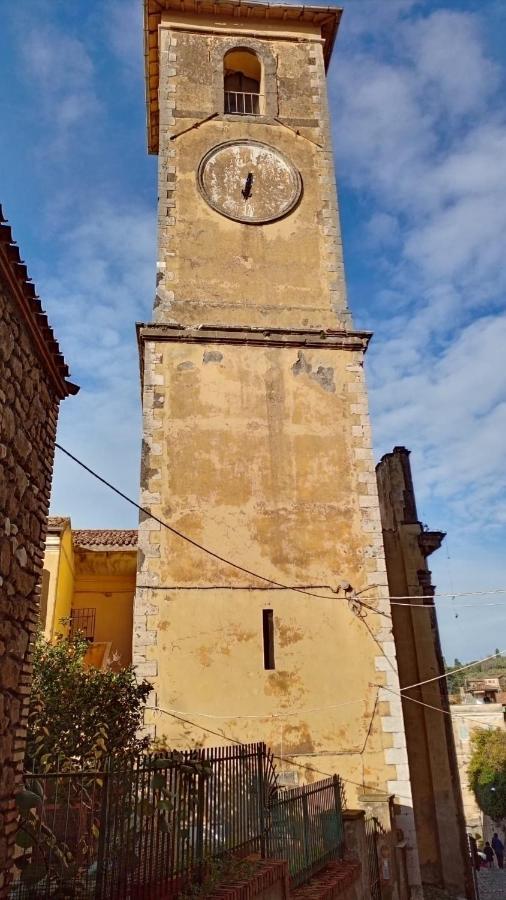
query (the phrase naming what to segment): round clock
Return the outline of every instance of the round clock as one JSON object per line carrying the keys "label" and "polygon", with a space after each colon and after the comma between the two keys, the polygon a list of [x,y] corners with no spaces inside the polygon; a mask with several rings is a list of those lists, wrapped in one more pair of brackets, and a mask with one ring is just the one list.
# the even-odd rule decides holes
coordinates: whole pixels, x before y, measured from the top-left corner
{"label": "round clock", "polygon": [[290,161],[278,150],[261,142],[246,139],[225,142],[214,147],[201,160],[197,175],[199,188],[206,201],[214,210],[231,219],[248,224],[263,224],[282,218],[295,207],[301,195],[302,183],[300,174]]}

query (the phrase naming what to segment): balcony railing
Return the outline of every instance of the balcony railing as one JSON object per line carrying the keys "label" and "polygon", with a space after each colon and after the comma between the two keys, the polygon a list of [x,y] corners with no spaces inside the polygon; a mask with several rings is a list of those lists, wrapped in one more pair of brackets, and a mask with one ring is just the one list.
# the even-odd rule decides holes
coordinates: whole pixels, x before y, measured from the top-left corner
{"label": "balcony railing", "polygon": [[225,91],[225,113],[229,114],[246,115],[260,115],[260,99],[261,95],[257,93],[251,93],[232,91]]}

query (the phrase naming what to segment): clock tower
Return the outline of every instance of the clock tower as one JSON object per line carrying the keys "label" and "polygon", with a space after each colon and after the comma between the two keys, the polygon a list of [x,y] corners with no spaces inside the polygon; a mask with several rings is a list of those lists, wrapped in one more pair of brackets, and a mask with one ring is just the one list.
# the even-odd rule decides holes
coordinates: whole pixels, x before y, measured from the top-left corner
{"label": "clock tower", "polygon": [[314,772],[341,773],[351,803],[397,795],[398,821],[409,845],[410,880],[415,893],[419,878],[404,730],[397,675],[363,365],[370,334],[354,330],[347,304],[325,78],[340,19],[340,10],[228,0],[145,0],[145,35],[149,149],[159,159],[158,272],[152,323],[138,326],[144,419],[140,502],[156,519],[141,515],[133,655],[137,670],[155,686],[147,727],[176,747],[263,740],[273,748],[286,784],[323,777]]}

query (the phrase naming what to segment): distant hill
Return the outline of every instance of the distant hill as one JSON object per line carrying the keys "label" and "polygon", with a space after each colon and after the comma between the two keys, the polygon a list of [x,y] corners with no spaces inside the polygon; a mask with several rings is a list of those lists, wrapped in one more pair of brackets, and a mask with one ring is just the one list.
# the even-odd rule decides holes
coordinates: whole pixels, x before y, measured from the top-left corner
{"label": "distant hill", "polygon": [[445,660],[445,669],[449,676],[447,680],[448,686],[448,690],[450,694],[458,693],[460,687],[464,686],[465,680],[476,678],[480,676],[487,677],[497,677],[500,679],[501,689],[506,691],[506,655],[499,655],[493,659],[481,663],[477,662],[470,667],[461,672],[455,671],[467,664],[455,658],[453,665],[448,665]]}

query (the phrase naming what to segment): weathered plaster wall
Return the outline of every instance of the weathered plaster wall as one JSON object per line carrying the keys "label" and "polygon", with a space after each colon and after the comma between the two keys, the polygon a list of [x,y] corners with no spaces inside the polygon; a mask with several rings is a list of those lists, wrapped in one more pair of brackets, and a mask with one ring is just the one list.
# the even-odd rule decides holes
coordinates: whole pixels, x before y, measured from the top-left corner
{"label": "weathered plaster wall", "polygon": [[[271,116],[242,118],[220,115],[187,132],[196,123],[223,110],[223,56],[239,39],[223,35],[170,30],[168,18],[161,29],[160,78],[159,229],[159,281],[155,314],[157,321],[176,321],[186,324],[224,324],[335,327],[348,321],[332,153],[330,146],[323,57],[318,35],[305,34],[305,42],[297,43],[273,39],[269,42],[243,35],[239,45],[255,50],[262,60]],[[196,188],[196,173],[200,160],[210,147],[227,140],[246,136],[268,143],[285,153],[302,174],[303,196],[296,210],[286,218],[263,227],[239,226],[210,209]],[[220,247],[220,266],[216,265],[216,250]]]}
{"label": "weathered plaster wall", "polygon": [[48,534],[46,540],[44,554],[43,567],[46,574],[46,582],[43,587],[46,594],[45,604],[41,608],[41,628],[43,629],[45,638],[48,639],[52,636],[53,630],[55,601],[57,589],[59,564],[60,560],[60,534]]}
{"label": "weathered plaster wall", "polygon": [[0,402],[2,409],[0,420],[0,508],[1,512],[0,551],[0,896],[4,896],[6,872],[13,845],[16,827],[15,790],[20,781],[23,758],[27,699],[30,681],[30,640],[38,621],[39,605],[39,580],[41,576],[58,407],[48,379],[19,318],[16,305],[9,292],[0,284]]}
{"label": "weathered plaster wall", "polygon": [[44,562],[44,568],[49,574],[48,596],[45,620],[42,624],[46,639],[50,639],[57,634],[67,634],[69,629],[65,622],[70,616],[74,591],[74,564],[72,538],[70,524],[58,533],[48,534],[45,545]]}
{"label": "weathered plaster wall", "polygon": [[[444,534],[425,530],[418,519],[408,451],[400,446],[382,458],[377,467],[377,474],[390,595],[413,597],[416,608],[392,606],[392,618],[401,687],[430,681],[410,690],[408,696],[419,702],[403,699],[403,706],[410,774],[414,800],[417,835],[423,882],[472,896],[462,806],[445,679],[431,680],[445,673],[435,610],[432,600],[428,600],[426,610],[419,608],[422,596],[431,596],[434,592],[426,557],[439,546]],[[445,851],[449,845],[453,848],[452,854]]]}
{"label": "weathered plaster wall", "polygon": [[[368,600],[388,610],[386,580],[360,352],[177,343],[145,344],[143,505],[193,538],[256,571],[287,584],[337,585],[346,579],[359,591],[369,586]],[[186,714],[196,728],[159,713],[149,721],[175,745],[214,744],[217,738],[198,729],[199,724],[239,740],[265,739],[278,753],[327,772],[337,771],[360,785],[362,781],[401,795],[401,820],[407,834],[410,826],[410,790],[400,705],[392,694],[380,697],[366,743],[378,685],[387,681],[398,689],[394,649],[387,620],[369,613],[365,624],[351,612],[344,597],[321,588],[322,600],[287,591],[248,590],[265,585],[208,558],[146,517],[139,528],[140,561],[134,621],[134,663],[155,685],[154,705]],[[276,671],[263,669],[262,609],[274,609]],[[318,778],[305,771],[300,779]],[[355,785],[346,786],[353,797]]]}

